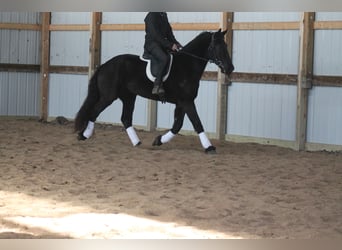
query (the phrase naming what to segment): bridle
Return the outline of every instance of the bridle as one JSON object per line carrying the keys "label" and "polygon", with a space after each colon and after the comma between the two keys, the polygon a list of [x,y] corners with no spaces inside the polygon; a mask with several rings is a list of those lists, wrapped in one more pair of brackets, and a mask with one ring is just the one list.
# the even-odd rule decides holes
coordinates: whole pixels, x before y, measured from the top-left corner
{"label": "bridle", "polygon": [[209,57],[213,58],[213,59],[202,57],[196,55],[185,51],[183,50],[179,50],[178,53],[181,53],[192,57],[197,59],[211,63],[215,63],[217,65],[221,68],[222,67],[223,69],[223,62],[220,60],[218,58],[214,49],[214,42],[215,40],[214,35],[213,33],[211,41],[209,45],[208,50]]}

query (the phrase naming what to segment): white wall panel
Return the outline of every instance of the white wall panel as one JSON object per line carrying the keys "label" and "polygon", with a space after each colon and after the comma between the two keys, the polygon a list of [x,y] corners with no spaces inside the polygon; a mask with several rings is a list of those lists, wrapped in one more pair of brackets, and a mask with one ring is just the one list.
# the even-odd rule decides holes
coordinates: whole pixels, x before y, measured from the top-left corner
{"label": "white wall panel", "polygon": [[299,31],[234,31],[233,38],[233,61],[236,72],[246,72],[269,73],[297,74],[298,70],[299,44]]}
{"label": "white wall panel", "polygon": [[309,93],[309,100],[308,123],[307,141],[317,143],[331,144],[342,145],[342,87],[313,87]]}
{"label": "white wall panel", "polygon": [[[212,22],[220,22],[220,18],[221,12],[168,12],[167,14],[170,23],[178,23],[176,22],[184,23],[193,22],[191,23]],[[103,23],[110,24],[115,24],[130,23],[128,24],[144,23],[144,19],[148,12],[103,12]]]}
{"label": "white wall panel", "polygon": [[315,16],[315,20],[320,21],[341,21],[342,19],[342,12],[317,12]]}
{"label": "white wall panel", "polygon": [[144,37],[144,31],[103,31],[102,34],[102,41],[101,60],[102,64],[107,61],[113,57],[122,54],[127,54],[125,53],[140,55],[143,53]]}
{"label": "white wall panel", "polygon": [[144,19],[147,13],[148,12],[103,12],[102,19],[102,23],[107,24],[135,24],[144,23]]}
{"label": "white wall panel", "polygon": [[329,75],[342,76],[342,30],[315,30],[314,53],[314,75]]}
{"label": "white wall panel", "polygon": [[85,98],[87,93],[88,81],[88,76],[84,75],[72,75],[54,74],[50,74],[49,90],[48,109],[48,116],[51,117],[63,116],[70,119],[74,119],[76,114],[81,106]]}
{"label": "white wall panel", "polygon": [[15,23],[34,24],[39,24],[40,22],[40,13],[36,12],[0,12],[0,22],[3,23]]}
{"label": "white wall panel", "polygon": [[[0,30],[0,63],[38,64],[40,59],[40,31],[20,30]],[[38,24],[40,21],[40,17],[39,13],[21,12],[0,12],[0,22],[7,23],[15,23],[34,24]]]}
{"label": "white wall panel", "polygon": [[38,116],[39,114],[40,93],[39,74],[35,73],[3,72],[0,72],[0,115],[7,116]]}
{"label": "white wall panel", "polygon": [[56,31],[51,33],[50,58],[51,65],[81,66],[88,66],[89,60],[89,38],[90,34],[86,31]]}
{"label": "white wall panel", "polygon": [[299,21],[301,17],[301,13],[299,12],[235,12],[234,15],[234,22],[288,22]]}
{"label": "white wall panel", "polygon": [[91,13],[89,12],[52,12],[51,15],[51,23],[54,24],[89,24],[91,20]]}
{"label": "white wall panel", "polygon": [[[39,115],[39,106],[40,94],[39,75],[38,73],[14,72],[0,72],[0,115],[11,116],[35,116]],[[39,64],[40,60],[40,31],[14,30],[0,30],[0,63],[25,64]],[[7,23],[13,23],[36,24],[40,22],[40,14],[32,12],[0,12],[0,22]]]}
{"label": "white wall panel", "polygon": [[242,83],[234,83],[229,87],[228,94],[228,134],[266,138],[289,140],[295,140],[296,112],[296,86],[284,85]]}

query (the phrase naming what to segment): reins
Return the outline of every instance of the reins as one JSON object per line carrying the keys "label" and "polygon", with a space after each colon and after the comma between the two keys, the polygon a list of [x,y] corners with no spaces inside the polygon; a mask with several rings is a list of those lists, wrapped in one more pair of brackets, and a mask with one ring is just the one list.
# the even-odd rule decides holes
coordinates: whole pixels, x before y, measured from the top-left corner
{"label": "reins", "polygon": [[206,58],[202,57],[201,57],[191,53],[181,50],[180,50],[176,53],[181,53],[195,58],[200,60],[207,61],[212,61]]}

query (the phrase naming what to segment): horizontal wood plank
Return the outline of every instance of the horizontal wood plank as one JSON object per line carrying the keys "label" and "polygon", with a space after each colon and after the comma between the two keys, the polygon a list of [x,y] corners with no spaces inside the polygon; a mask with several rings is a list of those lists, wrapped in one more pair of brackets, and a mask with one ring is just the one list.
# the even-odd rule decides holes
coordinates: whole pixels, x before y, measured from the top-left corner
{"label": "horizontal wood plank", "polygon": [[89,31],[90,29],[90,25],[86,24],[64,24],[60,25],[52,24],[49,26],[49,30],[52,31]]}
{"label": "horizontal wood plank", "polygon": [[4,64],[0,63],[0,71],[5,72],[32,72],[36,73],[40,72],[40,65],[30,64]]}
{"label": "horizontal wood plank", "polygon": [[[297,75],[289,74],[273,74],[255,73],[233,72],[229,78],[227,78],[227,83],[233,82],[246,83],[282,84],[291,85],[297,85]],[[0,63],[0,71],[5,72],[40,72],[40,65],[32,64],[8,64]],[[69,74],[80,74],[84,75],[88,74],[88,66],[71,66],[55,65],[51,65],[48,70],[50,73]],[[342,87],[342,76],[330,76],[314,75],[312,81],[312,86],[329,86]],[[218,77],[217,71],[205,71],[202,76],[202,80],[209,81],[217,81]]]}
{"label": "horizontal wood plank", "polygon": [[0,29],[17,30],[30,30],[37,31],[41,30],[41,25],[37,24],[25,24],[19,23],[21,24],[15,23],[0,23]]}
{"label": "horizontal wood plank", "polygon": [[314,22],[314,29],[321,29],[325,30],[334,29],[342,29],[342,21],[318,21]]}
{"label": "horizontal wood plank", "polygon": [[236,22],[232,25],[233,30],[295,30],[299,29],[299,22]]}
{"label": "horizontal wood plank", "polygon": [[49,68],[49,72],[51,73],[68,74],[79,74],[81,75],[86,74],[84,75],[88,74],[89,67],[87,66],[71,66],[55,65],[51,65]]}

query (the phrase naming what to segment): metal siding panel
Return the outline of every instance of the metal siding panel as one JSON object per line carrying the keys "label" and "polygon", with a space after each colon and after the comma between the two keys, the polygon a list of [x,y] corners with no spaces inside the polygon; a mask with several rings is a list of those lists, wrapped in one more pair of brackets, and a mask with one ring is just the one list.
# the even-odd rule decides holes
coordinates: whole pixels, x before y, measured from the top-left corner
{"label": "metal siding panel", "polygon": [[132,54],[141,55],[143,52],[144,36],[144,32],[140,31],[106,31],[102,33],[101,60],[102,64],[113,57],[118,55],[127,53]]}
{"label": "metal siding panel", "polygon": [[9,30],[0,30],[0,38],[1,42],[0,47],[0,63],[8,63],[31,64],[38,64],[40,59],[39,60],[40,50],[40,33],[36,31],[31,31]]}
{"label": "metal siding panel", "polygon": [[342,12],[317,12],[315,18],[315,20],[320,21],[341,21],[342,19]]}
{"label": "metal siding panel", "polygon": [[91,12],[52,12],[51,15],[51,23],[54,24],[89,24],[91,20]]}
{"label": "metal siding panel", "polygon": [[309,100],[308,123],[308,127],[307,140],[308,142],[329,144],[342,145],[342,129],[341,131],[342,123],[342,88],[338,87],[313,87],[309,93]]}
{"label": "metal siding panel", "polygon": [[315,30],[315,38],[314,45],[315,43],[314,54],[314,74],[319,75],[329,75],[342,76],[342,30]]}
{"label": "metal siding panel", "polygon": [[[40,32],[36,31],[20,30],[0,30],[0,38],[1,42],[0,47],[0,63],[14,63],[33,64],[38,63],[39,54],[37,55],[39,50],[40,42]],[[1,22],[6,23],[24,23],[35,24],[39,23],[40,19],[40,14],[32,12],[0,12],[0,18]]]}
{"label": "metal siding panel", "polygon": [[[213,22],[220,22],[221,14],[220,12],[168,12],[168,18],[170,23],[174,23],[178,22],[183,23],[192,22],[190,23]],[[125,23],[131,24],[144,23],[144,19],[148,12],[103,12],[103,23],[108,24],[120,24]]]}
{"label": "metal siding panel", "polygon": [[295,140],[296,104],[296,86],[261,84],[245,83],[241,84],[237,83],[233,83],[229,88],[228,95],[228,123],[227,128],[228,134],[248,136],[267,138],[290,140]]}
{"label": "metal siding panel", "polygon": [[169,20],[172,24],[173,22],[186,23],[202,23],[210,22],[214,23],[216,22],[220,22],[221,18],[221,12],[168,12],[168,16]]}
{"label": "metal siding panel", "polygon": [[11,31],[9,30],[0,30],[0,42],[1,40],[0,47],[0,63],[9,63],[10,61],[10,51],[11,37],[10,35]]}
{"label": "metal siding panel", "polygon": [[8,114],[8,100],[9,96],[8,94],[9,88],[9,83],[8,78],[9,80],[9,74],[6,72],[0,72],[0,115],[5,116],[9,115]]}
{"label": "metal siding panel", "polygon": [[107,24],[135,24],[144,23],[144,19],[147,13],[148,12],[103,12],[102,23]]}
{"label": "metal siding panel", "polygon": [[286,22],[299,21],[301,13],[299,12],[235,12],[234,15],[234,21],[237,22]]}
{"label": "metal siding panel", "polygon": [[240,72],[276,73],[293,74],[297,74],[298,70],[299,42],[299,31],[234,31],[233,40],[233,62],[235,67],[235,71]]}
{"label": "metal siding panel", "polygon": [[38,116],[39,99],[38,97],[40,92],[39,79],[39,74],[35,73],[5,72],[1,72],[1,78],[0,89],[1,105],[0,114],[10,116]]}
{"label": "metal siding panel", "polygon": [[51,74],[50,77],[49,89],[49,93],[48,114],[50,117],[63,116],[70,119],[74,119],[76,114],[83,102],[85,98],[87,93],[88,81],[88,77],[84,75],[71,75],[55,74]]}
{"label": "metal siding panel", "polygon": [[40,22],[40,13],[38,12],[4,12],[0,11],[0,22],[3,23],[16,23],[35,24],[39,24]]}
{"label": "metal siding panel", "polygon": [[85,31],[57,31],[55,32],[51,32],[51,38],[50,59],[51,65],[56,65],[79,66],[88,66],[89,60],[89,32]]}

